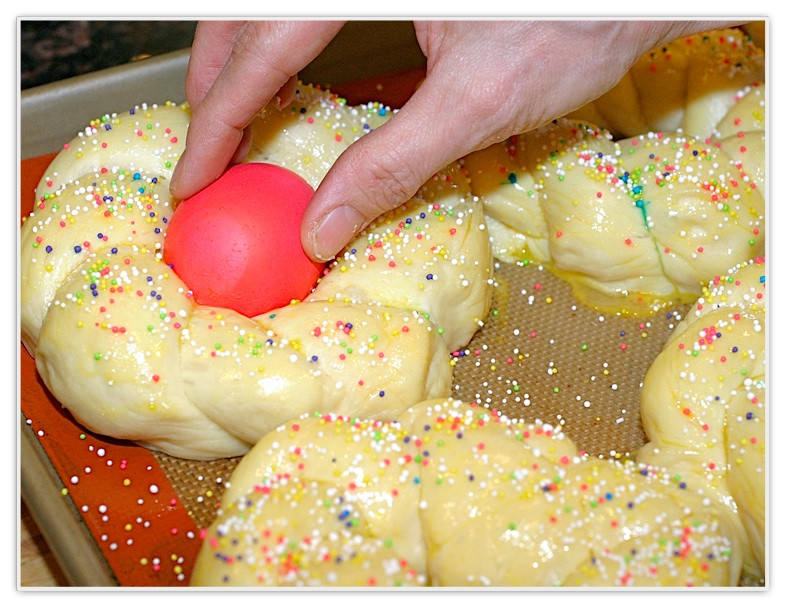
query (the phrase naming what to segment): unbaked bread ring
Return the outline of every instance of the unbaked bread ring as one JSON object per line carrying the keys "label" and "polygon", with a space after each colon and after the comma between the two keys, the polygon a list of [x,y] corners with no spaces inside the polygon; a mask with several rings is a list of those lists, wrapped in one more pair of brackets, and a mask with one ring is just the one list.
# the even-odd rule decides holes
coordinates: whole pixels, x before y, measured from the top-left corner
{"label": "unbaked bread ring", "polygon": [[687,135],[703,139],[718,132],[720,120],[733,105],[736,91],[765,84],[765,51],[739,27],[699,33],[678,39],[642,55],[614,88],[581,108],[571,112],[569,117],[605,127],[619,139],[650,132],[668,132],[681,131]]}
{"label": "unbaked bread ring", "polygon": [[483,200],[495,256],[502,261],[541,265],[569,282],[579,300],[602,311],[644,315],[672,305],[694,301],[705,283],[728,266],[764,254],[765,73],[764,52],[736,28],[688,36],[645,54],[611,92],[550,125],[515,137],[465,157],[473,192]]}
{"label": "unbaked bread ring", "polygon": [[726,516],[741,524],[743,531],[741,541],[747,574],[754,577],[763,576],[765,571],[766,473],[766,363],[765,358],[766,302],[764,257],[742,264],[715,278],[668,340],[666,346],[647,372],[642,392],[641,417],[649,442],[637,455],[638,460],[684,474],[689,484],[709,488],[717,493]]}
{"label": "unbaked bread ring", "polygon": [[[422,399],[450,393],[451,384],[450,352],[466,344],[483,322],[491,300],[492,257],[480,203],[471,196],[465,177],[453,167],[442,173],[443,188],[431,199],[415,198],[378,220],[346,250],[307,299],[250,319],[231,310],[198,304],[187,287],[161,258],[162,244],[173,208],[167,188],[175,161],[180,156],[190,115],[185,105],[139,106],[128,113],[104,117],[87,128],[56,157],[39,186],[36,207],[21,229],[22,338],[49,390],[90,430],[186,458],[207,459],[241,455],[266,432],[306,411],[344,410],[352,417],[385,418]],[[349,107],[332,93],[304,85],[287,111],[266,108],[253,124],[254,138],[249,160],[280,163],[317,184],[342,149],[386,119],[391,111],[378,104]]]}
{"label": "unbaked bread ring", "polygon": [[702,282],[721,272],[725,265],[759,256],[764,252],[765,232],[764,164],[765,150],[764,123],[750,118],[763,117],[763,87],[744,92],[725,118],[720,133],[730,134],[726,128],[743,123],[746,128],[719,140],[691,138],[679,132],[646,134],[614,142],[606,132],[582,122],[565,119],[467,156],[464,162],[470,176],[473,192],[482,199],[496,257],[504,262],[541,264],[570,284],[579,300],[601,310],[642,316],[679,303],[689,303],[700,293]]}

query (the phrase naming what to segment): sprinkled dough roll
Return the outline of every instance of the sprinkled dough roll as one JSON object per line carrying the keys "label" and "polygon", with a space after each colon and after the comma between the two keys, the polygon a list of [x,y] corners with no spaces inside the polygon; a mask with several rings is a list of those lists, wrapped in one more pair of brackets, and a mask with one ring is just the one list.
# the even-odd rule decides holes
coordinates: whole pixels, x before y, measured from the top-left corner
{"label": "sprinkled dough roll", "polygon": [[221,515],[207,532],[204,546],[192,571],[193,585],[214,586],[424,586],[426,577],[426,557],[417,508],[420,502],[419,465],[410,457],[400,455],[399,449],[409,447],[410,433],[398,423],[351,419],[337,415],[305,417],[278,428],[267,436],[268,443],[256,445],[239,463],[220,503]]}
{"label": "sprinkled dough roll", "polygon": [[764,52],[739,29],[734,28],[701,33],[678,39],[644,54],[612,90],[581,108],[569,114],[572,118],[585,120],[609,130],[619,138],[650,132],[669,132],[679,130],[686,134],[703,138],[709,136],[733,103],[733,97],[742,88],[765,82]]}
{"label": "sprinkled dough roll", "polygon": [[124,113],[111,113],[94,120],[62,149],[50,165],[40,181],[36,191],[37,201],[42,201],[69,183],[85,175],[98,172],[119,171],[129,175],[139,171],[150,177],[159,176],[170,179],[176,164],[184,149],[185,138],[191,115],[188,105],[177,105],[169,102],[164,104],[141,104]]}
{"label": "sprinkled dough roll", "polygon": [[[451,392],[450,343],[462,347],[482,324],[491,300],[491,256],[480,204],[472,198],[464,175],[453,167],[421,192],[426,201],[415,199],[413,232],[398,214],[379,220],[376,227],[393,251],[380,258],[385,267],[366,277],[366,265],[333,264],[323,278],[324,292],[251,319],[233,311],[197,303],[192,291],[161,258],[169,221],[178,203],[171,200],[168,188],[174,162],[179,159],[190,114],[186,106],[144,105],[94,121],[57,155],[38,188],[36,208],[22,226],[22,337],[50,391],[89,429],[186,458],[209,459],[239,455],[276,426],[310,410],[346,410],[350,416],[388,418],[419,400]],[[302,85],[293,108],[280,111],[269,105],[254,121],[254,155],[291,166],[316,184],[343,149],[389,117],[386,107],[374,104],[351,107],[329,92]],[[421,287],[411,281],[419,271],[424,274]]]}
{"label": "sprinkled dough roll", "polygon": [[[107,170],[83,176],[49,194],[37,204],[21,231],[20,257],[22,262],[20,285],[21,335],[27,349],[34,353],[43,320],[59,285],[79,267],[96,261],[99,253],[111,251],[113,247],[131,247],[134,243],[136,251],[154,254],[161,248],[166,224],[173,211],[168,190],[168,183],[159,176],[152,177],[122,170]],[[108,282],[102,268],[88,274],[97,282]]]}
{"label": "sprinkled dough roll", "polygon": [[649,441],[637,456],[641,461],[670,468],[718,494],[726,518],[743,525],[746,535],[742,538],[749,575],[760,576],[764,573],[765,553],[766,422],[765,417],[765,268],[763,258],[748,264],[743,264],[714,279],[690,313],[670,337],[666,346],[647,372],[642,394],[641,416]]}
{"label": "sprinkled dough roll", "polygon": [[272,104],[264,108],[251,125],[251,148],[243,161],[271,163],[285,167],[295,172],[316,189],[339,155],[356,140],[380,126],[393,116],[393,111],[387,106],[374,102],[358,105],[348,105],[344,99],[331,92],[306,84],[299,84],[295,96],[290,105],[282,110],[275,109]]}
{"label": "sprinkled dough roll", "polygon": [[482,199],[495,257],[507,262],[535,263],[546,267],[569,282],[580,300],[600,310],[645,315],[661,307],[692,300],[710,277],[732,264],[764,253],[764,92],[765,71],[764,52],[736,28],[691,35],[643,55],[613,90],[557,122],[465,156],[463,162],[470,173],[473,194]]}
{"label": "sprinkled dough roll", "polygon": [[617,586],[734,584],[739,576],[741,553],[731,550],[736,537],[731,524],[721,522],[717,510],[662,471],[580,456],[574,444],[551,426],[508,418],[455,400],[432,400],[412,406],[395,422],[358,420],[332,415],[306,417],[285,425],[261,440],[237,467],[222,500],[218,518],[208,530],[192,576],[193,586],[405,586],[426,584],[436,586]]}
{"label": "sprinkled dough roll", "polygon": [[541,263],[549,263],[548,231],[545,216],[542,191],[546,178],[540,170],[547,160],[565,156],[567,149],[595,140],[603,151],[608,151],[610,135],[582,122],[560,119],[547,126],[531,131],[529,137],[514,136],[503,142],[469,154],[462,161],[469,177],[472,191],[483,203],[488,226],[493,239],[492,247],[495,258],[509,262],[530,260]]}
{"label": "sprinkled dough roll", "polygon": [[221,428],[197,408],[186,395],[179,356],[181,333],[190,320],[192,304],[186,287],[166,265],[149,253],[141,253],[128,246],[105,248],[77,269],[61,283],[45,316],[35,356],[38,370],[47,386],[81,423],[91,430],[117,438],[133,440],[178,456],[201,458],[236,455],[245,452],[249,446]]}
{"label": "sprinkled dough roll", "polygon": [[735,93],[734,103],[718,124],[713,132],[713,136],[725,139],[736,134],[752,132],[765,132],[765,104],[766,97],[765,86],[763,82],[756,85],[746,87]]}
{"label": "sprinkled dough roll", "polygon": [[482,324],[492,298],[492,256],[481,204],[470,197],[468,191],[460,197],[432,199],[426,202],[415,197],[403,206],[384,214],[349,244],[330,266],[332,273],[324,277],[308,300],[339,300],[354,303],[382,303],[418,312],[433,323],[451,351],[463,347]]}
{"label": "sprinkled dough roll", "polygon": [[204,307],[196,308],[182,337],[181,368],[187,395],[199,409],[230,432],[252,445],[267,432],[305,412],[339,411],[349,416],[384,419],[415,401],[447,391],[451,384],[451,370],[447,349],[442,339],[423,316],[403,310],[374,305],[316,301],[287,306],[251,320],[231,310]]}
{"label": "sprinkled dough roll", "polygon": [[[507,262],[524,261],[539,263],[570,283],[579,300],[601,310],[644,315],[668,305],[693,300],[706,280],[733,263],[764,253],[764,132],[737,132],[721,142],[673,133],[669,135],[650,133],[612,143],[610,136],[582,123],[561,120],[547,127],[511,138],[465,159],[474,194],[481,197],[492,232],[494,255]],[[757,106],[746,103],[741,110],[753,112]]]}

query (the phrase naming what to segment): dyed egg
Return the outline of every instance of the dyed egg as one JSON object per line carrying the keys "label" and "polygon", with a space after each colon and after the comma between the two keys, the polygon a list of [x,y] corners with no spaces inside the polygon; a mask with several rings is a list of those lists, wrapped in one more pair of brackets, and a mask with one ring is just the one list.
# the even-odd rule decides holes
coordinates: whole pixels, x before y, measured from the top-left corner
{"label": "dyed egg", "polygon": [[302,249],[300,238],[301,219],[314,191],[306,181],[290,170],[267,163],[248,163],[232,166],[216,181],[178,205],[170,221],[164,244],[163,258],[192,291],[195,299],[202,305],[230,308],[248,317],[259,315],[305,297],[315,285],[325,266],[311,260]]}

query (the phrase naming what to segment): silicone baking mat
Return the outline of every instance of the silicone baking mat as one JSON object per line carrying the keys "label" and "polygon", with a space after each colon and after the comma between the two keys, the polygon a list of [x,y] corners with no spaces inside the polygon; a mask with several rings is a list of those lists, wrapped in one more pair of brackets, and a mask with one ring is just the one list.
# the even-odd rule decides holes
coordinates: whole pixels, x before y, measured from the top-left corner
{"label": "silicone baking mat", "polygon": [[[455,363],[454,397],[504,412],[509,415],[561,425],[582,451],[597,456],[622,458],[645,442],[639,414],[640,389],[644,375],[687,308],[674,308],[644,319],[601,314],[577,302],[566,284],[537,266],[497,263],[495,271],[495,298],[486,323],[466,348],[450,355]],[[40,504],[67,504],[75,518],[74,525],[49,527],[51,531],[83,530],[92,544],[76,555],[96,555],[99,565],[107,568],[108,583],[131,587],[186,586],[201,542],[201,531],[212,523],[225,484],[239,459],[204,462],[182,460],[116,440],[96,436],[77,424],[43,386],[30,355],[20,348],[21,431],[43,454],[54,481],[28,484]],[[402,106],[424,75],[420,69],[332,87],[351,104],[377,100],[396,108]],[[34,187],[53,155],[24,160],[21,169],[21,216],[28,214],[34,204]],[[86,563],[87,559],[57,550],[63,565]],[[79,534],[52,533],[68,541]],[[98,575],[94,584],[104,584]]]}

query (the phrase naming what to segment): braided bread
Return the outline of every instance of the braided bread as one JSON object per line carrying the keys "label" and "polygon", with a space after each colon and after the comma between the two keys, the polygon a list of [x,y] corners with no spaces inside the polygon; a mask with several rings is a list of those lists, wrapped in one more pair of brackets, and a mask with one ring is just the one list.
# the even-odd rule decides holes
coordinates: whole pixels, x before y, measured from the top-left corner
{"label": "braided bread", "polygon": [[[37,207],[22,227],[22,338],[47,386],[83,425],[92,430],[185,458],[208,459],[241,455],[270,429],[307,411],[344,409],[351,416],[385,418],[420,400],[451,392],[450,351],[465,345],[483,321],[490,304],[492,259],[480,204],[471,197],[467,186],[453,183],[465,177],[453,168],[443,174],[443,187],[430,202],[417,196],[373,225],[344,254],[307,299],[250,319],[231,310],[198,304],[188,288],[162,260],[162,243],[173,208],[167,189],[174,162],[181,153],[190,114],[184,105],[140,106],[125,114],[108,116],[90,126],[56,157],[37,190]],[[348,106],[331,93],[302,86],[293,110],[282,112],[266,109],[254,123],[254,140],[249,159],[287,165],[317,185],[340,151],[392,112],[380,105]]]}
{"label": "braided bread", "polygon": [[726,137],[718,133],[720,120],[734,104],[735,93],[749,87],[754,87],[765,83],[764,50],[740,29],[734,28],[696,34],[675,40],[641,56],[616,86],[599,98],[570,113],[570,117],[608,128],[619,139],[650,132],[671,132],[680,130],[685,134],[703,139],[711,135]]}
{"label": "braided bread", "polygon": [[[482,199],[496,257],[502,261],[540,264],[569,282],[579,300],[603,311],[645,315],[664,307],[695,300],[705,282],[730,265],[764,253],[765,176],[764,95],[764,54],[736,29],[693,36],[644,55],[614,90],[564,119],[465,157],[473,192]],[[630,135],[615,141],[612,133]]]}
{"label": "braided bread", "polygon": [[[665,58],[681,57],[698,74],[711,64],[692,52],[714,38],[750,57],[722,79],[722,58],[711,82],[720,141],[651,133],[614,143],[607,132],[568,118],[468,156],[432,178],[403,208],[386,215],[348,246],[306,301],[250,320],[232,311],[201,306],[160,257],[172,205],[167,184],[181,152],[190,115],[185,105],[147,105],[94,121],[56,157],[37,188],[37,207],[21,231],[21,334],[48,387],[88,428],[188,458],[213,458],[243,453],[261,434],[305,410],[333,410],[343,405],[350,415],[387,417],[421,399],[448,394],[451,376],[446,354],[464,345],[482,324],[491,298],[489,232],[495,257],[508,261],[535,259],[569,282],[583,301],[601,309],[640,314],[675,302],[694,299],[702,283],[731,262],[750,259],[764,252],[764,87],[744,88],[745,80],[758,78],[762,53],[732,31],[694,37]],[[246,161],[262,161],[289,167],[316,188],[338,155],[356,139],[388,120],[393,111],[375,103],[353,107],[320,88],[302,86],[291,109],[265,108],[252,124],[252,146]],[[724,109],[725,85],[732,86],[732,107]],[[345,346],[350,359],[339,360],[339,347]],[[366,376],[351,372],[366,365]]]}
{"label": "braided bread", "polygon": [[[677,487],[669,477],[637,466],[580,457],[573,442],[552,426],[515,420],[451,399],[423,402],[407,410],[396,422],[363,421],[330,415],[300,419],[265,437],[240,463],[223,498],[219,517],[207,532],[192,574],[193,586],[445,586],[684,585],[690,582],[724,584],[738,573],[739,555],[728,555],[735,533],[693,495]],[[682,539],[688,554],[680,560],[681,545],[664,545]],[[707,571],[697,575],[705,559],[709,559]]]}
{"label": "braided bread", "polygon": [[641,417],[650,442],[638,452],[637,459],[684,474],[689,484],[710,489],[716,493],[726,516],[741,524],[741,541],[747,574],[755,577],[765,575],[765,489],[766,483],[765,346],[766,304],[764,259],[760,258],[748,264],[742,264],[717,277],[706,289],[686,318],[674,331],[663,350],[647,373],[642,394]]}

